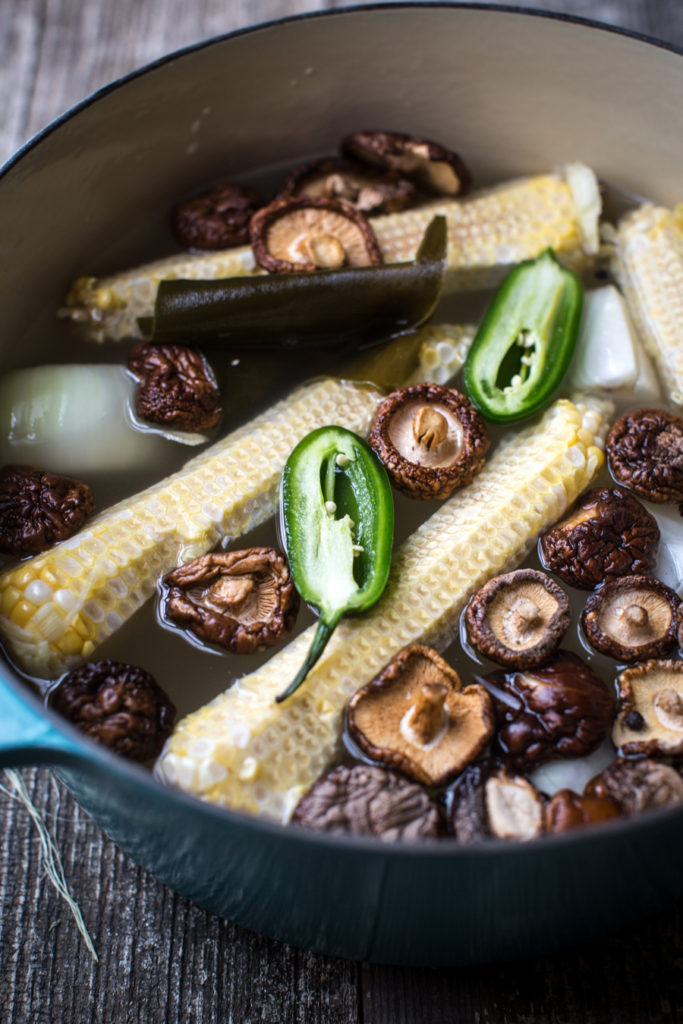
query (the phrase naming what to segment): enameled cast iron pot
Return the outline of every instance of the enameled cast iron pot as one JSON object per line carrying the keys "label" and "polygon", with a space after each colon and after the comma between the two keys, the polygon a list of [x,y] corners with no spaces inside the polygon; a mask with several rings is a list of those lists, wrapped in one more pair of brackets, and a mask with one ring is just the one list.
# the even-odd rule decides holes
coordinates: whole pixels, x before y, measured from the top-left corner
{"label": "enameled cast iron pot", "polygon": [[[4,250],[0,328],[3,367],[31,361],[30,340],[53,330],[54,314],[71,279],[88,270],[118,269],[157,254],[144,239],[176,198],[193,184],[334,150],[341,135],[365,126],[398,129],[441,140],[465,154],[477,180],[498,180],[580,159],[610,183],[669,205],[683,198],[683,55],[649,42],[579,22],[502,9],[419,4],[359,9],[285,21],[213,41],[168,58],[100,93],[46,130],[6,167],[0,181],[0,217]],[[219,914],[270,936],[328,953],[382,962],[443,964],[513,957],[579,943],[669,904],[683,892],[683,810],[671,810],[551,840],[480,848],[382,843],[312,834],[215,809],[157,784],[145,771],[106,752],[46,711],[4,660],[0,665],[0,765],[52,763],[86,810],[118,844],[168,885]]]}

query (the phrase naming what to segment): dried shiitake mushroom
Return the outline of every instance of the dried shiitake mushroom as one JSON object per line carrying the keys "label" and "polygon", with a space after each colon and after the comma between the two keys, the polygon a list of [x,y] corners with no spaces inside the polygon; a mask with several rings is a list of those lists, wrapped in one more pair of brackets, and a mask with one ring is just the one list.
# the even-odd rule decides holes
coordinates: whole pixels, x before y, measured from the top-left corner
{"label": "dried shiitake mushroom", "polygon": [[447,497],[452,491],[469,483],[481,468],[489,448],[484,421],[467,399],[457,391],[436,384],[422,383],[402,388],[392,393],[377,406],[368,439],[385,466],[394,485],[412,497],[424,499]]}
{"label": "dried shiitake mushroom", "polygon": [[260,210],[251,221],[250,236],[255,258],[259,265],[271,272],[315,271],[321,269],[338,269],[345,266],[364,266],[382,263],[381,250],[370,225],[363,214],[348,204],[323,197],[303,197],[289,200],[277,200]]}
{"label": "dried shiitake mushroom", "polygon": [[171,732],[175,719],[175,707],[151,674],[139,667],[110,660],[101,660],[86,664],[64,677],[50,695],[50,704],[90,737],[126,757],[143,762],[157,756]]}
{"label": "dried shiitake mushroom", "polygon": [[364,765],[340,765],[316,783],[298,804],[292,817],[294,823],[339,834],[372,835],[384,840],[438,838],[444,831],[438,808],[422,787],[395,772],[382,768]]}
{"label": "dried shiitake mushroom", "polygon": [[528,771],[548,760],[579,757],[594,751],[606,737],[612,721],[613,699],[599,677],[579,658],[571,652],[559,651],[555,657],[541,667],[519,671],[493,673],[486,677],[494,700],[497,723],[495,745],[513,767],[520,771]]}
{"label": "dried shiitake mushroom", "polygon": [[451,822],[458,843],[468,844],[492,837],[528,841],[542,834],[544,825],[544,810],[542,795],[527,779],[513,773],[498,761],[490,759],[469,766],[458,779],[452,791]]}
{"label": "dried shiitake mushroom", "polygon": [[33,555],[75,534],[94,510],[95,504],[90,488],[82,482],[60,475],[41,471],[25,465],[8,465],[0,469],[0,552],[13,555]]}
{"label": "dried shiitake mushroom", "polygon": [[135,411],[142,420],[177,430],[192,432],[203,432],[215,427],[220,418],[221,410],[220,394],[211,368],[199,351],[188,347],[173,345],[156,345],[140,342],[134,346],[129,355],[128,368],[140,382],[135,397]]}
{"label": "dried shiitake mushroom", "polygon": [[240,245],[248,241],[250,219],[263,203],[251,189],[230,183],[222,183],[202,194],[178,203],[172,212],[171,225],[173,232],[180,244],[190,249],[215,250]]}
{"label": "dried shiitake mushroom", "polygon": [[452,151],[435,142],[396,132],[372,131],[360,131],[348,135],[342,140],[341,149],[345,154],[367,163],[394,170],[414,180],[420,188],[431,194],[453,196],[460,194],[469,187],[471,176],[462,159]]}
{"label": "dried shiitake mushroom", "polygon": [[166,618],[176,625],[189,630],[203,642],[217,645],[237,654],[248,654],[273,645],[290,632],[294,625],[299,605],[299,597],[283,554],[274,548],[255,547],[243,550],[206,554],[164,576],[163,612]]}
{"label": "dried shiitake mushroom", "polygon": [[679,649],[683,652],[683,603],[680,603],[677,613],[675,629],[677,641]]}
{"label": "dried shiitake mushroom", "polygon": [[665,655],[672,649],[676,641],[675,619],[680,600],[673,590],[658,580],[647,576],[626,576],[604,585],[588,599],[581,620],[587,639],[594,648],[620,661],[626,662]]}
{"label": "dried shiitake mushroom", "polygon": [[622,415],[610,430],[606,442],[606,452],[610,471],[617,481],[644,498],[656,503],[683,502],[683,417],[663,409],[647,408]]}
{"label": "dried shiitake mushroom", "polygon": [[546,568],[574,587],[591,590],[604,581],[618,578],[626,574],[642,574],[654,568],[660,533],[655,519],[635,498],[622,488],[614,486],[607,488],[595,488],[585,494],[569,517],[556,525],[541,538],[540,547],[541,557]]}
{"label": "dried shiitake mushroom", "polygon": [[353,161],[328,158],[307,163],[296,168],[290,174],[276,199],[285,200],[302,197],[324,197],[347,203],[367,216],[402,211],[415,202],[416,194],[415,186],[409,179],[391,171],[384,171]]}
{"label": "dried shiitake mushroom", "polygon": [[554,794],[544,808],[544,826],[547,834],[559,834],[575,828],[621,817],[621,809],[607,793],[595,794],[578,794],[568,789],[563,789]]}
{"label": "dried shiitake mushroom", "polygon": [[619,806],[623,814],[627,816],[635,815],[649,809],[671,805],[683,802],[683,778],[673,767],[648,759],[631,759],[619,758],[606,767],[602,772],[587,783],[584,789],[585,795],[606,796]]}
{"label": "dried shiitake mushroom", "polygon": [[520,669],[538,666],[548,659],[558,647],[570,623],[569,601],[563,590],[544,573],[530,569],[523,569],[498,576],[489,581],[469,600],[464,616],[468,639],[475,649],[492,660],[504,665]]}
{"label": "dried shiitake mushroom", "polygon": [[683,661],[661,660],[654,659],[641,663],[625,670],[618,676],[618,712],[612,733],[613,742],[623,756],[677,755],[683,753]]}
{"label": "dried shiitake mushroom", "polygon": [[399,653],[376,678],[355,693],[348,705],[348,723],[350,734],[362,750],[371,758],[398,769],[418,781],[431,786],[443,785],[452,779],[483,750],[493,733],[494,722],[491,699],[483,686],[474,684],[463,689],[459,675],[432,649],[421,645],[411,645]]}

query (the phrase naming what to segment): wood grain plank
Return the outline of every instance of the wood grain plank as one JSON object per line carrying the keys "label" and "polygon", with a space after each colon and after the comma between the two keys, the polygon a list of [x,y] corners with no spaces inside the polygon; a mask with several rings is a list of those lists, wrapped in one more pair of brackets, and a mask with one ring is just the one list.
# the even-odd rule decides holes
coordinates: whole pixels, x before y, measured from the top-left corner
{"label": "wood grain plank", "polygon": [[26,813],[19,804],[0,793],[0,813],[6,840],[0,847],[0,1020],[5,1024],[162,1024],[217,1021],[268,1024],[354,1024],[357,1020],[357,967],[351,963],[300,951],[256,935],[209,914],[170,891],[127,858],[103,836],[60,784],[45,769],[24,772],[32,799],[40,809],[62,853],[65,871],[101,958],[98,966],[90,959],[70,915],[40,871],[36,834],[26,824]]}
{"label": "wood grain plank", "polygon": [[681,906],[672,913],[638,926],[601,943],[549,957],[522,960],[509,964],[441,970],[364,967],[361,973],[365,1024],[470,1024],[477,1022],[484,1024],[680,1024],[683,1007],[683,969],[681,927]]}

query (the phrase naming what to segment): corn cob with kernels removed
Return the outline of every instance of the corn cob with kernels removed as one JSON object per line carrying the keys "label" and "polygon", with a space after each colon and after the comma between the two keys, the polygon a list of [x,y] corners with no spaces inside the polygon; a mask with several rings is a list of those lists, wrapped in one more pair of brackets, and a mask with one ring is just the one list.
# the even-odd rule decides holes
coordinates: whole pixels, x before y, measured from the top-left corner
{"label": "corn cob with kernels removed", "polygon": [[590,408],[565,400],[556,402],[538,422],[503,445],[470,486],[453,496],[397,550],[387,588],[378,604],[359,618],[343,620],[325,652],[302,686],[285,704],[275,704],[275,699],[301,666],[313,636],[310,628],[257,671],[237,681],[232,688],[180,722],[157,763],[157,773],[167,781],[208,801],[286,821],[300,797],[338,756],[345,704],[357,688],[372,679],[401,648],[413,642],[430,643],[442,651],[457,634],[459,613],[470,595],[491,577],[515,566],[525,557],[540,531],[558,519],[582,490],[590,484],[603,461],[601,448],[605,422],[600,407]]}
{"label": "corn cob with kernels removed", "polygon": [[[128,619],[154,591],[158,576],[226,541],[239,537],[269,518],[275,511],[281,471],[292,448],[309,430],[333,422],[365,435],[381,393],[373,389],[329,379],[306,386],[199,455],[172,477],[98,515],[77,535],[0,576],[0,629],[15,659],[31,676],[54,677],[90,658],[96,647]],[[414,373],[423,349],[430,349],[429,367],[424,366],[422,379],[430,379],[445,366],[457,372],[458,355],[471,339],[474,329],[445,326],[428,327],[389,344],[353,367],[355,379],[384,381],[397,356],[406,376]],[[455,349],[442,344],[451,338]]]}
{"label": "corn cob with kernels removed", "polygon": [[683,202],[672,211],[652,204],[646,204],[622,218],[614,237],[613,271],[622,290],[646,351],[654,360],[670,401],[683,406]]}
{"label": "corn cob with kernels removed", "polygon": [[[436,214],[444,214],[448,224],[448,251],[445,289],[451,291],[495,286],[518,261],[536,256],[550,245],[561,260],[579,270],[597,249],[597,223],[600,211],[599,193],[595,177],[588,167],[572,163],[559,172],[511,182],[465,200],[441,199],[412,210],[370,218],[386,263],[413,260],[428,224]],[[88,326],[94,340],[115,339],[138,335],[137,318],[152,314],[158,283],[167,279],[219,279],[260,272],[248,246],[213,253],[175,256],[106,278],[78,278],[67,297],[63,315]]]}

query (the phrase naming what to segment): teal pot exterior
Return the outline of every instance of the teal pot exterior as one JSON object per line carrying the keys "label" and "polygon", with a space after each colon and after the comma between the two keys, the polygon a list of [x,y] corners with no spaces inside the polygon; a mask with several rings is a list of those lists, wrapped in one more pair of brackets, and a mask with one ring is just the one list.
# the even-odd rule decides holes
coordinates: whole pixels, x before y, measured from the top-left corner
{"label": "teal pot exterior", "polygon": [[[17,683],[0,683],[0,763],[51,763],[79,802],[118,845],[173,889],[220,915],[266,935],[327,954],[380,963],[440,965],[474,963],[544,953],[598,938],[649,913],[667,909],[683,892],[680,859],[683,855],[683,825],[681,811],[662,812],[641,820],[604,825],[598,834],[576,834],[522,844],[489,843],[475,848],[455,849],[449,842],[389,845],[379,842],[315,834],[216,809],[158,785],[144,770],[111,755],[57,720],[31,696],[22,694]],[[24,730],[21,739],[8,723],[13,719]]]}
{"label": "teal pot exterior", "polygon": [[[332,150],[343,133],[362,127],[394,128],[449,141],[469,157],[476,180],[529,173],[581,158],[622,189],[671,205],[680,199],[683,146],[683,57],[670,49],[575,21],[493,8],[419,4],[366,8],[286,21],[217,40],[166,59],[93,97],[44,132],[7,165],[0,178],[0,220],[8,258],[0,269],[0,357],[4,370],[30,357],[30,339],[50,330],[67,285],[86,266],[94,272],[158,255],[146,237],[158,235],[163,212],[195,182],[241,174]],[[473,849],[450,844],[394,844],[309,833],[208,806],[158,784],[148,773],[98,747],[45,709],[7,661],[0,662],[0,765],[52,764],[86,810],[125,851],[174,889],[221,915],[272,937],[330,954],[386,963],[437,964],[480,962],[548,951],[591,939],[665,907],[683,894],[683,812],[673,809],[592,831],[519,845],[492,843]],[[126,225],[112,237],[111,224]]]}

